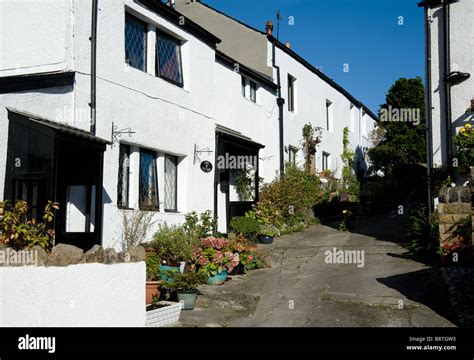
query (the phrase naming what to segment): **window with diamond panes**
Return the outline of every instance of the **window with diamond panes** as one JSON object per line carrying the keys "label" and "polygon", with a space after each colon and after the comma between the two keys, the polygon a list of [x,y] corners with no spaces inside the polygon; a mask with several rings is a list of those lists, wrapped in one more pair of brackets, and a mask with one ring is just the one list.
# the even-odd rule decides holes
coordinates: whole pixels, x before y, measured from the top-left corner
{"label": "window with diamond panes", "polygon": [[118,193],[117,202],[118,207],[123,208],[129,208],[129,186],[130,164],[130,146],[122,144],[120,144],[119,157],[119,165],[118,184],[117,189]]}
{"label": "window with diamond panes", "polygon": [[158,187],[156,165],[156,152],[140,149],[140,163],[139,186],[139,206],[141,210],[158,210],[159,206],[158,197]]}
{"label": "window with diamond panes", "polygon": [[156,75],[177,85],[183,86],[182,66],[181,59],[181,54],[180,41],[172,38],[169,36],[157,31],[156,41]]}
{"label": "window with diamond panes", "polygon": [[175,156],[167,155],[165,156],[164,177],[164,203],[165,211],[177,211],[177,172],[178,158]]}
{"label": "window with diamond panes", "polygon": [[125,25],[125,59],[126,63],[133,67],[146,72],[146,54],[147,24],[144,22],[129,14],[126,14]]}

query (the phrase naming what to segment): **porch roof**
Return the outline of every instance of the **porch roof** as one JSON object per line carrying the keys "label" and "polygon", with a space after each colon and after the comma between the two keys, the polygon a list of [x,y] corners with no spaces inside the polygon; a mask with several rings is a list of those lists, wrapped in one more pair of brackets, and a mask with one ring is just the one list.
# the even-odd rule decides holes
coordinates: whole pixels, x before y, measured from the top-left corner
{"label": "porch roof", "polygon": [[22,110],[18,110],[14,108],[7,107],[7,111],[23,116],[36,123],[46,126],[55,130],[61,133],[78,137],[85,139],[92,142],[104,145],[111,145],[112,142],[96,136],[87,131],[74,127],[64,123],[60,123],[53,120],[30,113]]}
{"label": "porch roof", "polygon": [[254,141],[250,138],[235,130],[225,127],[221,125],[217,124],[216,127],[216,134],[221,138],[227,139],[228,141],[247,148],[254,150],[260,150],[266,146]]}

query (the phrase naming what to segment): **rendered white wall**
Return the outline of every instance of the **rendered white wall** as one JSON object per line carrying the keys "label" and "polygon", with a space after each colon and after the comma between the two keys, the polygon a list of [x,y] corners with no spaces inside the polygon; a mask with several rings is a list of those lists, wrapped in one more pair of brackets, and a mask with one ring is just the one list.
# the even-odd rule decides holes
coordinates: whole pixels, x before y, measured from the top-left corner
{"label": "rendered white wall", "polygon": [[[305,124],[310,123],[314,126],[322,127],[322,141],[318,148],[316,158],[316,171],[322,171],[322,156],[323,152],[331,153],[331,170],[335,172],[337,177],[341,176],[343,164],[340,157],[343,150],[343,129],[350,126],[351,119],[350,102],[344,95],[328,84],[318,76],[277,47],[276,52],[276,61],[281,70],[282,94],[286,101],[284,112],[284,131],[285,145],[301,146],[302,138],[302,129]],[[349,137],[352,149],[356,151],[358,147],[369,147],[368,135],[374,127],[374,121],[368,114],[362,119],[362,110],[358,108],[358,114],[354,116],[356,118],[354,131],[350,132]],[[292,112],[288,111],[288,73],[296,79],[295,84],[296,88],[295,95],[296,111]],[[332,123],[330,130],[326,130],[326,100],[331,101]],[[301,165],[304,163],[303,152],[299,151],[297,155],[297,163]],[[269,62],[271,62],[271,47],[269,43]],[[365,123],[366,133],[362,133],[363,123]],[[288,152],[284,158],[288,161]]]}
{"label": "rendered white wall", "polygon": [[145,262],[104,265],[106,264],[83,264],[64,267],[37,267],[33,266],[19,267],[0,267],[0,326],[5,327],[141,327],[145,325]]}
{"label": "rendered white wall", "polygon": [[[453,134],[459,130],[465,123],[471,119],[472,115],[469,109],[471,100],[474,96],[474,65],[472,61],[474,54],[474,41],[472,35],[474,31],[474,25],[472,21],[472,15],[474,11],[474,1],[461,1],[450,5],[450,23],[451,71],[458,71],[470,73],[471,77],[460,84],[452,86],[451,95]],[[431,95],[432,103],[432,128],[434,164],[439,166],[446,163],[446,138],[444,125],[445,121],[444,88],[444,83],[441,77],[444,70],[443,46],[444,42],[443,29],[443,7],[437,7],[429,11],[432,17],[431,30],[431,43],[432,49],[431,53],[432,65],[431,79],[432,83],[432,91]]]}

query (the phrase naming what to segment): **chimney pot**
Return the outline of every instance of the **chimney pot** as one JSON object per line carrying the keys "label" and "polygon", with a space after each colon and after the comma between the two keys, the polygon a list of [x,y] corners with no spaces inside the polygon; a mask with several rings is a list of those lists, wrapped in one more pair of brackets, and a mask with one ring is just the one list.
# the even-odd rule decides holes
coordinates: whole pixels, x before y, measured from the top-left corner
{"label": "chimney pot", "polygon": [[266,24],[266,31],[267,35],[272,36],[273,32],[273,27],[274,29],[273,22],[271,21],[267,21]]}
{"label": "chimney pot", "polygon": [[291,43],[288,42],[284,45],[289,49],[291,49]]}

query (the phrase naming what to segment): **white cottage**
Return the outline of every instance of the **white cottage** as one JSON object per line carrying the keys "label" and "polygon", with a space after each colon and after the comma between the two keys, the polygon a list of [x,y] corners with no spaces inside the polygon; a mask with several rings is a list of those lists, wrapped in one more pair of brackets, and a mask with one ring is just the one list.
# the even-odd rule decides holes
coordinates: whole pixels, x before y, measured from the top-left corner
{"label": "white cottage", "polygon": [[258,198],[257,181],[249,199],[244,199],[237,193],[232,159],[242,159],[251,166],[252,174],[270,181],[279,174],[284,161],[301,162],[300,144],[302,127],[310,118],[316,126],[326,127],[318,157],[317,170],[329,168],[339,173],[341,169],[342,128],[349,125],[351,131],[351,143],[362,154],[375,117],[365,106],[287,47],[277,41],[269,32],[259,32],[233,20],[240,29],[246,28],[257,43],[249,42],[247,54],[231,51],[238,47],[228,42],[228,34],[213,31],[178,6],[184,14],[158,1],[146,0],[91,1],[83,0],[37,2],[0,2],[2,36],[0,42],[0,175],[0,199],[27,199],[33,216],[37,216],[48,198],[60,202],[61,208],[55,220],[56,241],[75,245],[87,249],[94,244],[121,247],[121,212],[139,209],[152,212],[157,222],[182,223],[187,212],[211,210],[219,220],[219,230],[225,232],[232,216],[243,214]]}

